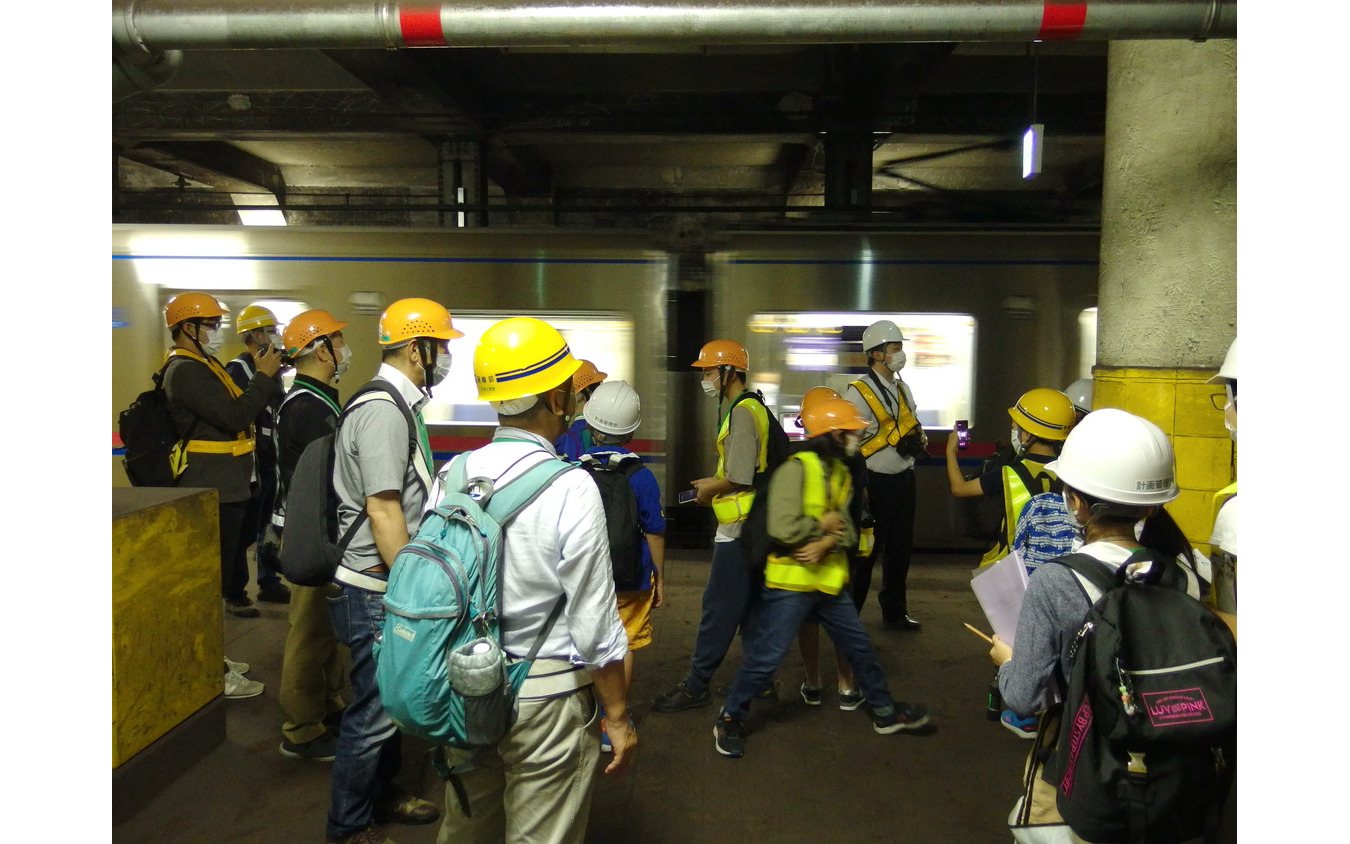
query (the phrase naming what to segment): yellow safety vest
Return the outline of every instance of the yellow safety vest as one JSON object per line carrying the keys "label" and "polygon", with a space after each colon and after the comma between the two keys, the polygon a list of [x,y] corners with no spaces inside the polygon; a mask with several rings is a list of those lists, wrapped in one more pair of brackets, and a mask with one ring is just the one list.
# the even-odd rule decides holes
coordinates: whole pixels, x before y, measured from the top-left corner
{"label": "yellow safety vest", "polygon": [[[209,440],[198,440],[180,441],[171,452],[171,465],[176,479],[187,467],[187,453],[227,454],[238,457],[254,452],[256,443],[253,434],[253,426],[251,422],[247,429],[239,433],[234,440],[219,441]],[[227,372],[217,363],[186,349],[177,348],[170,350],[166,358],[183,357],[203,363],[223,383],[232,399],[240,397],[243,392],[234,382]]]}
{"label": "yellow safety vest", "polygon": [[[772,588],[801,592],[819,591],[832,595],[838,595],[849,580],[848,558],[844,547],[837,545],[818,564],[800,563],[791,557],[770,553],[765,566],[765,584]],[[840,461],[835,461],[829,476],[829,488],[827,493],[825,482],[826,476],[820,456],[813,451],[802,451],[789,456],[804,465],[804,476],[802,492],[803,513],[819,520],[828,510],[845,514],[851,489],[851,480],[848,468]]]}
{"label": "yellow safety vest", "polygon": [[1233,483],[1215,492],[1212,501],[1212,511],[1211,526],[1216,522],[1219,512],[1224,504],[1232,497],[1236,495],[1237,482],[1235,480]]}
{"label": "yellow safety vest", "polygon": [[885,447],[898,445],[903,437],[916,428],[919,424],[903,397],[902,391],[898,402],[900,415],[898,419],[890,413],[888,409],[866,382],[860,379],[849,384],[857,389],[871,410],[878,425],[878,430],[861,444],[861,452],[864,457],[868,457]]}
{"label": "yellow safety vest", "polygon": [[[716,443],[718,461],[715,477],[720,479],[726,476],[726,455],[725,440],[729,434],[731,417],[736,407],[743,404],[754,419],[758,435],[758,451],[756,471],[763,472],[767,468],[769,427],[767,410],[759,400],[749,399],[742,402],[738,397],[722,421]],[[714,497],[711,502],[715,516],[720,524],[729,524],[743,521],[748,515],[756,494],[752,488]]]}
{"label": "yellow safety vest", "polygon": [[1034,491],[1029,490],[1014,467],[1006,464],[1002,469],[1002,478],[1005,510],[1004,523],[1004,534],[1001,540],[985,553],[981,560],[981,565],[998,561],[1007,555],[1012,546],[1015,536],[1017,521],[1023,509],[1033,495],[1049,491],[1049,481],[1055,480],[1056,476],[1046,468],[1046,464],[1035,461],[1019,461],[1026,467],[1033,479],[1040,481],[1040,487]]}

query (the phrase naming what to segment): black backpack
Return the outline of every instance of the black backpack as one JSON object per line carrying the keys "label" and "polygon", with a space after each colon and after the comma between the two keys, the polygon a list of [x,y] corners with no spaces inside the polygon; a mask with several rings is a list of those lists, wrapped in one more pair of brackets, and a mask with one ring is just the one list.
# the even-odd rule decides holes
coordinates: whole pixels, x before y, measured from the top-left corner
{"label": "black backpack", "polygon": [[616,452],[610,454],[607,459],[591,454],[582,455],[578,463],[591,477],[597,485],[605,512],[615,589],[628,591],[640,589],[643,570],[642,562],[643,538],[639,517],[637,498],[629,479],[644,466],[641,459],[637,454],[623,454]]}
{"label": "black backpack", "polygon": [[[281,572],[291,583],[302,586],[320,586],[331,582],[348,545],[369,516],[363,508],[339,540],[336,535],[338,525],[330,519],[331,503],[337,496],[334,486],[335,445],[338,434],[336,430],[309,443],[301,454],[286,492],[286,514],[278,560]],[[338,421],[338,429],[354,407],[367,401],[381,399],[370,397],[374,392],[389,396],[404,415],[408,424],[410,459],[419,459],[416,453],[420,439],[415,420],[409,407],[393,386],[379,379],[365,385],[351,397]]]}
{"label": "black backpack", "polygon": [[766,465],[763,471],[757,471],[752,482],[756,495],[740,532],[740,543],[744,565],[752,572],[762,573],[766,565],[767,557],[775,545],[767,531],[768,488],[773,473],[788,457],[791,451],[791,444],[775,413],[768,409],[760,391],[744,392],[732,405],[732,411],[740,401],[753,400],[765,405],[768,424],[768,439],[766,451]]}
{"label": "black backpack", "polygon": [[125,449],[123,464],[130,483],[138,487],[171,487],[177,485],[177,476],[172,466],[171,456],[175,447],[182,439],[176,429],[169,410],[168,401],[163,385],[165,371],[174,358],[170,358],[152,377],[154,387],[141,393],[130,406],[119,414],[119,435]]}
{"label": "black backpack", "polygon": [[[1232,784],[1236,746],[1236,640],[1225,623],[1200,601],[1185,593],[1186,574],[1175,561],[1141,548],[1116,573],[1089,556],[1074,553],[1055,562],[1073,569],[1090,600],[1099,592],[1073,645],[1073,662],[1058,745],[1046,769],[1046,780],[1056,786],[1058,810],[1075,834],[1089,841],[1161,844],[1217,835],[1221,811]],[[1130,562],[1151,560],[1150,571],[1138,583],[1125,575]]]}

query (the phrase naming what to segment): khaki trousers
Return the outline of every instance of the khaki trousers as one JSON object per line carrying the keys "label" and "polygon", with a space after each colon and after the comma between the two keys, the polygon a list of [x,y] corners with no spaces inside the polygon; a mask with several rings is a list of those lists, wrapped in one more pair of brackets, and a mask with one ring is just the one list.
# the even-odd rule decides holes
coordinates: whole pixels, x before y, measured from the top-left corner
{"label": "khaki trousers", "polygon": [[348,681],[348,649],[337,642],[327,604],[327,598],[342,594],[335,583],[320,587],[293,586],[289,610],[289,629],[284,651],[280,690],[280,703],[286,716],[282,731],[286,740],[294,744],[302,744],[320,737],[325,732],[324,717],[342,709],[345,704],[342,695]]}
{"label": "khaki trousers", "polygon": [[[474,770],[459,776],[467,793],[472,817],[466,817],[454,788],[446,785],[446,808],[436,844],[583,844],[585,835],[599,756],[600,734],[598,712],[591,686],[571,694],[546,700],[521,700],[516,724],[494,750],[483,752],[474,761]],[[447,761],[452,767],[469,761],[471,753],[447,749]]]}

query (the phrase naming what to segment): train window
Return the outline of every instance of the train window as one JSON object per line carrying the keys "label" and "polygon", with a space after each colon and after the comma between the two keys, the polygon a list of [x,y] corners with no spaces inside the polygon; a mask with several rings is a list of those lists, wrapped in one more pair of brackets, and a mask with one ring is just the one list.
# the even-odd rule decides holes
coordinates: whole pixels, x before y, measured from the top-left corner
{"label": "train window", "polygon": [[890,319],[898,324],[907,340],[905,351],[908,359],[902,375],[918,402],[917,417],[926,428],[950,428],[958,418],[972,421],[975,321],[973,315],[936,313],[778,312],[754,314],[748,324],[752,387],[763,390],[767,401],[781,413],[796,413],[802,393],[814,386],[823,385],[844,393],[849,383],[867,370],[861,336],[866,327],[879,319]]}
{"label": "train window", "polygon": [[529,313],[517,311],[453,313],[453,325],[465,335],[453,341],[448,346],[455,360],[444,383],[435,388],[433,398],[422,411],[426,422],[434,424],[469,426],[493,426],[498,419],[489,404],[478,400],[472,365],[472,354],[483,334],[491,325],[509,317],[534,316],[547,322],[558,330],[567,342],[574,357],[592,361],[611,380],[623,380],[633,384],[634,326],[630,315],[610,312]]}
{"label": "train window", "polygon": [[1094,307],[1082,310],[1078,316],[1079,339],[1079,363],[1078,378],[1092,379],[1092,370],[1096,360],[1098,316],[1098,309]]}

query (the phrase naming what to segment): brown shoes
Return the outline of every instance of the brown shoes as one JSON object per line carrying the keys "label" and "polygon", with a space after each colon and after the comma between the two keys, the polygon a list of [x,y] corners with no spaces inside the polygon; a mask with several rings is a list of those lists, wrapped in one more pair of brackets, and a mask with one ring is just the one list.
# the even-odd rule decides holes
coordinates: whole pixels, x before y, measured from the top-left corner
{"label": "brown shoes", "polygon": [[439,817],[439,811],[433,803],[402,791],[395,791],[376,802],[374,809],[374,818],[379,823],[395,823],[411,825],[427,824],[436,821]]}

